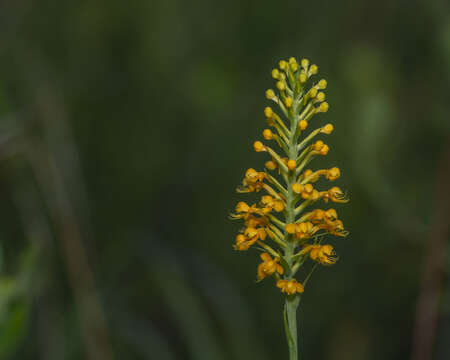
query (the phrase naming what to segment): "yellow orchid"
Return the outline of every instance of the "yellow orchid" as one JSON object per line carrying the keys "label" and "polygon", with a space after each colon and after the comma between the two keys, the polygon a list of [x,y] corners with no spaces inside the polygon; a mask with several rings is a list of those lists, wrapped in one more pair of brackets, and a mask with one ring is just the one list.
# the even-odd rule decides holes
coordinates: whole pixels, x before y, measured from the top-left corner
{"label": "yellow orchid", "polygon": [[258,279],[261,280],[268,276],[270,276],[275,273],[282,275],[284,271],[283,267],[279,264],[279,258],[273,258],[267,253],[262,253],[260,256],[263,261],[263,262],[258,265],[257,272]]}
{"label": "yellow orchid", "polygon": [[[254,247],[264,251],[261,255],[262,262],[257,266],[257,278],[262,280],[272,276],[276,278],[276,285],[285,295],[285,323],[291,359],[297,359],[297,337],[296,310],[307,282],[317,265],[331,265],[338,261],[333,246],[320,244],[325,236],[331,235],[342,236],[348,235],[335,209],[307,209],[321,200],[325,203],[346,203],[348,199],[340,188],[335,186],[327,190],[320,190],[316,184],[321,177],[329,181],[335,181],[342,175],[338,166],[314,171],[306,168],[314,158],[328,155],[330,148],[321,137],[326,137],[334,132],[334,125],[329,123],[314,127],[310,126],[313,118],[328,111],[330,107],[324,91],[328,85],[326,80],[313,81],[313,76],[318,73],[318,67],[305,59],[298,60],[292,57],[287,60],[280,60],[278,69],[273,69],[271,74],[275,81],[275,88],[266,90],[265,97],[276,105],[279,111],[269,106],[265,107],[264,114],[269,128],[262,130],[262,137],[265,143],[260,140],[254,141],[253,148],[256,152],[266,154],[270,157],[265,160],[265,171],[259,171],[253,168],[247,169],[241,184],[236,191],[240,193],[265,192],[257,204],[250,205],[242,201],[237,204],[234,214],[229,215],[233,219],[244,220],[245,227],[236,237],[234,246],[235,250],[244,251]],[[300,284],[295,277],[300,267],[309,265],[308,258],[314,263],[308,274]],[[282,152],[278,152],[268,142],[276,145]]]}

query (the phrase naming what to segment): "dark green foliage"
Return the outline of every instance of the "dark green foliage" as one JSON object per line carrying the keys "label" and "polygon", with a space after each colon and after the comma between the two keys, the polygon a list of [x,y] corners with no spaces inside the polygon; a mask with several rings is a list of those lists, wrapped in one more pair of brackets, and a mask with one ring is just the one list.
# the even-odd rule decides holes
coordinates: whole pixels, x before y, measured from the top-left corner
{"label": "dark green foliage", "polygon": [[[333,268],[320,268],[306,288],[300,312],[300,351],[305,359],[405,359],[409,356],[421,271],[440,198],[436,191],[438,168],[450,131],[448,94],[450,77],[450,10],[447,1],[377,2],[286,1],[282,6],[274,1],[133,1],[101,0],[71,1],[8,1],[0,4],[0,239],[4,251],[0,277],[0,359],[88,359],[85,320],[96,319],[95,298],[105,319],[93,321],[94,349],[110,349],[116,359],[227,359],[237,360],[287,358],[282,319],[282,298],[273,284],[255,283],[257,259],[253,254],[234,254],[232,248],[236,227],[226,217],[239,197],[232,194],[246,168],[263,164],[267,157],[252,152],[252,142],[260,138],[264,124],[265,90],[272,85],[270,69],[280,58],[305,57],[320,65],[319,74],[328,80],[327,97],[331,110],[313,121],[335,124],[333,136],[326,140],[332,150],[320,167],[339,165],[344,175],[335,184],[350,191],[350,204],[337,210],[351,236],[333,243],[341,259]],[[450,358],[444,336],[449,330],[448,282],[447,278],[437,336],[440,359]],[[79,259],[77,235],[85,247],[89,266],[70,268],[70,259]],[[31,249],[37,249],[33,267],[20,259]],[[95,292],[91,292],[86,273],[92,276]]]}

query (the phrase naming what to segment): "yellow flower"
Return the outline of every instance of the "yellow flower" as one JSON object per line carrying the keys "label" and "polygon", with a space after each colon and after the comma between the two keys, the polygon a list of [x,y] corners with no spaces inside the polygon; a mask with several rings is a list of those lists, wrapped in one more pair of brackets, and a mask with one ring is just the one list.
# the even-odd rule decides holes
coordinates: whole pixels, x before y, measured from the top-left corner
{"label": "yellow flower", "polygon": [[254,244],[259,240],[265,240],[267,234],[263,228],[257,228],[259,229],[251,228],[250,227],[245,229],[243,234],[238,234],[236,238],[235,247],[236,250],[243,251],[247,250]]}
{"label": "yellow flower", "polygon": [[273,258],[267,253],[262,253],[260,256],[263,261],[263,262],[258,265],[257,272],[258,279],[261,280],[265,278],[266,277],[270,276],[276,272],[281,275],[285,272],[282,266],[278,263],[280,259],[278,258]]}
{"label": "yellow flower", "polygon": [[253,240],[256,238],[256,240],[254,241],[261,240],[265,240],[266,236],[266,233],[263,228],[257,228],[257,229],[248,227],[244,230],[244,234],[248,239]]}
{"label": "yellow flower", "polygon": [[244,202],[239,202],[236,206],[235,210],[237,214],[231,213],[230,216],[233,219],[241,219],[246,220],[248,219],[255,214],[260,215],[264,215],[264,214],[261,209],[260,209],[254,204],[251,206]]}
{"label": "yellow flower", "polygon": [[275,212],[280,212],[284,210],[285,206],[282,200],[276,199],[269,195],[264,195],[261,200],[261,204],[263,207],[262,209],[263,213],[267,213],[273,210],[277,211]]}
{"label": "yellow flower", "polygon": [[339,203],[343,203],[348,202],[348,200],[345,196],[345,195],[339,187],[334,187],[322,193],[321,194],[321,195],[323,199],[327,204],[328,200],[330,200],[333,202]]}
{"label": "yellow flower", "polygon": [[254,169],[252,168],[248,168],[245,174],[245,181],[249,184],[255,183],[264,179],[264,173],[258,172]]}
{"label": "yellow flower", "polygon": [[308,238],[316,232],[317,230],[313,225],[311,222],[302,222],[297,225],[296,234],[296,238],[301,239]]}
{"label": "yellow flower", "polygon": [[324,212],[325,218],[329,221],[333,221],[339,218],[338,217],[336,210],[332,208],[330,208]]}
{"label": "yellow flower", "polygon": [[259,216],[249,215],[245,220],[245,226],[248,228],[259,228],[261,227],[265,229],[268,225],[269,227],[269,221],[267,217],[265,216]]}
{"label": "yellow flower", "polygon": [[315,226],[311,222],[307,221],[308,222],[304,222],[288,224],[285,227],[286,232],[290,234],[295,234],[294,239],[299,240],[303,240],[309,238],[317,232],[320,228]]}
{"label": "yellow flower", "polygon": [[326,178],[331,181],[333,181],[340,177],[340,169],[336,167],[332,167],[334,168],[331,168],[327,171]]}
{"label": "yellow flower", "polygon": [[306,200],[306,199],[313,200],[317,200],[321,197],[320,196],[319,192],[315,189],[313,187],[310,183],[308,183],[303,186],[303,190],[301,193],[301,197]]}
{"label": "yellow flower", "polygon": [[302,284],[293,279],[290,280],[278,280],[276,284],[278,288],[280,288],[282,292],[288,295],[292,295],[296,293],[302,293],[304,292],[304,288]]}
{"label": "yellow flower", "polygon": [[336,263],[337,259],[336,255],[331,245],[310,245],[305,247],[302,251],[304,254],[309,253],[311,259],[323,265],[331,265]]}
{"label": "yellow flower", "polygon": [[316,233],[319,230],[325,230],[329,233],[333,235],[344,237],[348,235],[348,232],[344,228],[344,226],[341,220],[338,220],[338,216],[335,209],[329,209],[325,211],[321,209],[315,209],[306,215],[305,218],[309,221],[314,224],[314,229]]}
{"label": "yellow flower", "polygon": [[242,193],[246,193],[255,191],[259,192],[263,187],[264,185],[263,181],[265,177],[265,173],[263,172],[258,172],[252,168],[251,168],[246,171],[245,176],[242,182],[242,185],[237,188],[237,192]]}
{"label": "yellow flower", "polygon": [[243,202],[240,202],[236,205],[235,212],[236,210],[236,214],[231,214],[231,217],[237,219],[241,218],[243,219],[247,219],[254,211],[255,213],[255,209],[249,206],[247,203]]}

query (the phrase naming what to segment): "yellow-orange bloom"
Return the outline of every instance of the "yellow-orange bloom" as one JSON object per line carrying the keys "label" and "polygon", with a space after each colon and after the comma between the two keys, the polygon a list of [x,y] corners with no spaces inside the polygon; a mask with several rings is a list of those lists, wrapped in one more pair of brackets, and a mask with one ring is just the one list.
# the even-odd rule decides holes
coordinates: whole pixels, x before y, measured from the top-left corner
{"label": "yellow-orange bloom", "polygon": [[257,216],[249,215],[245,220],[245,226],[248,228],[257,228],[262,227],[264,228],[268,226],[269,224],[269,219],[265,216]]}
{"label": "yellow-orange bloom", "polygon": [[326,174],[326,178],[331,181],[333,181],[340,177],[340,169],[336,167],[333,167],[328,170]]}
{"label": "yellow-orange bloom", "polygon": [[263,181],[265,177],[265,173],[263,172],[259,172],[252,168],[249,168],[246,172],[244,178],[242,182],[242,186],[237,189],[238,192],[250,192],[257,191],[257,192],[261,190],[263,186]]}
{"label": "yellow-orange bloom", "polygon": [[254,244],[259,240],[263,240],[265,239],[267,234],[263,228],[257,228],[259,229],[251,228],[250,227],[245,229],[243,234],[238,234],[236,238],[235,247],[236,250],[243,251],[247,250]]}
{"label": "yellow-orange bloom", "polygon": [[339,187],[334,187],[325,192],[321,192],[321,196],[326,203],[330,200],[333,202],[339,203],[343,203],[348,202],[348,200],[345,196],[345,195]]}
{"label": "yellow-orange bloom", "polygon": [[273,258],[267,253],[262,253],[260,256],[263,261],[263,262],[258,265],[257,272],[258,279],[261,280],[268,276],[272,275],[276,272],[281,275],[285,272],[284,271],[283,267],[279,264],[279,258]]}
{"label": "yellow-orange bloom", "polygon": [[320,197],[320,193],[315,189],[313,187],[310,183],[308,183],[304,185],[303,190],[301,193],[301,197],[304,199],[312,200],[315,201],[319,199]]}
{"label": "yellow-orange bloom", "polygon": [[277,287],[281,289],[282,292],[288,295],[292,295],[296,293],[303,293],[304,289],[303,285],[296,280],[294,279],[290,279],[292,280],[278,280],[277,285]]}
{"label": "yellow-orange bloom", "polygon": [[306,222],[287,224],[285,227],[286,232],[290,234],[295,234],[295,239],[300,240],[306,239],[309,238],[316,233],[319,229],[319,228],[314,226],[311,222],[308,221]]}
{"label": "yellow-orange bloom", "polygon": [[323,265],[331,265],[336,263],[337,259],[336,255],[331,245],[310,245],[305,247],[302,251],[302,253],[309,253],[311,259]]}
{"label": "yellow-orange bloom", "polygon": [[276,212],[280,212],[284,210],[285,206],[283,201],[278,199],[274,199],[273,197],[269,195],[264,195],[261,200],[262,210],[263,213],[267,213],[272,211],[272,209],[276,211]]}

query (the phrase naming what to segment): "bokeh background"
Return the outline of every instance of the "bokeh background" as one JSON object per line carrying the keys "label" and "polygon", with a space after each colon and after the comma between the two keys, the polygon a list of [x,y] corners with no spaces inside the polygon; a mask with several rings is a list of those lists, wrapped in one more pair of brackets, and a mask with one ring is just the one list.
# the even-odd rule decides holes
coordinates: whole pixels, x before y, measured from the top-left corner
{"label": "bokeh background", "polygon": [[450,5],[446,0],[376,1],[216,1],[198,0],[128,1],[108,0],[50,1],[17,0],[0,2],[0,359],[67,359],[250,360],[287,359],[287,352],[281,318],[282,298],[270,280],[256,284],[257,252],[236,253],[231,247],[239,225],[226,217],[241,197],[233,193],[247,167],[261,168],[266,156],[252,152],[252,141],[262,138],[266,89],[274,86],[269,73],[282,57],[307,57],[319,65],[319,78],[327,78],[330,111],[314,120],[315,124],[333,122],[336,130],[327,141],[332,149],[326,159],[315,161],[315,167],[340,166],[343,174],[337,185],[348,191],[352,202],[337,208],[351,236],[333,241],[341,258],[336,265],[316,272],[308,285],[299,314],[301,355],[306,359],[326,360],[355,359],[450,359],[449,201],[450,161],[449,81],[450,77]]}

